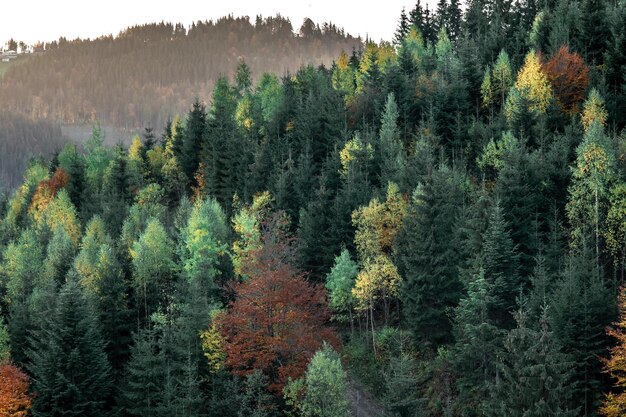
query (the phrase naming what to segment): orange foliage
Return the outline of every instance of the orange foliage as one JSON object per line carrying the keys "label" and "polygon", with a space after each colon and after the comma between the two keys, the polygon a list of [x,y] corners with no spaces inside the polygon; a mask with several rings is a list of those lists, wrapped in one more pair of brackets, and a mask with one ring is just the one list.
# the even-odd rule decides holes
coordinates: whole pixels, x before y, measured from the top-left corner
{"label": "orange foliage", "polygon": [[543,63],[543,69],[552,85],[557,102],[562,111],[570,115],[575,114],[578,110],[578,105],[584,98],[589,82],[589,69],[584,60],[577,52],[570,52],[568,46],[562,46],[552,57],[549,61]]}
{"label": "orange foliage", "polygon": [[62,168],[57,168],[53,177],[49,179],[41,181],[38,185],[30,206],[30,211],[33,212],[41,213],[55,197],[59,190],[63,189],[68,184],[69,176]]}
{"label": "orange foliage", "polygon": [[0,417],[19,417],[26,416],[30,408],[32,399],[28,393],[28,376],[15,366],[8,364],[0,365]]}
{"label": "orange foliage", "polygon": [[269,377],[271,391],[280,396],[288,378],[297,379],[305,372],[309,361],[325,340],[332,345],[338,345],[338,340],[334,332],[325,325],[330,317],[323,287],[308,283],[304,275],[286,261],[293,256],[294,248],[293,241],[284,235],[284,217],[273,216],[264,226],[263,237],[263,246],[251,259],[253,264],[245,271],[249,278],[234,287],[236,298],[229,310],[216,317],[217,326],[225,342],[226,364],[235,374],[246,375],[258,369]]}
{"label": "orange foliage", "polygon": [[614,323],[615,327],[607,329],[607,333],[615,339],[617,343],[610,349],[610,357],[604,360],[604,368],[605,372],[611,375],[615,381],[612,392],[606,395],[603,405],[600,408],[600,414],[609,417],[615,417],[624,416],[626,412],[626,287],[621,289],[618,300],[618,304],[620,309],[620,317],[618,322]]}

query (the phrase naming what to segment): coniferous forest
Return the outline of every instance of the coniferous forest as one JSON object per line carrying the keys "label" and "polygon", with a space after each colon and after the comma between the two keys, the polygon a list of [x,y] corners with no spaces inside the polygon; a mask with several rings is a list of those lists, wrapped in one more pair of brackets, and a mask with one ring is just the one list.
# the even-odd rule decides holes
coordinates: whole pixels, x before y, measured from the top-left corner
{"label": "coniferous forest", "polygon": [[418,2],[413,9],[401,11],[393,43],[370,42],[338,54],[330,66],[303,66],[291,73],[255,74],[244,60],[234,60],[231,75],[216,79],[211,94],[186,103],[188,110],[133,138],[130,146],[106,146],[98,123],[83,147],[68,143],[49,160],[32,160],[18,189],[0,198],[0,416],[56,416],[391,417],[452,416],[527,417],[626,416],[626,114],[626,2],[622,0],[468,0],[441,0],[434,11]]}

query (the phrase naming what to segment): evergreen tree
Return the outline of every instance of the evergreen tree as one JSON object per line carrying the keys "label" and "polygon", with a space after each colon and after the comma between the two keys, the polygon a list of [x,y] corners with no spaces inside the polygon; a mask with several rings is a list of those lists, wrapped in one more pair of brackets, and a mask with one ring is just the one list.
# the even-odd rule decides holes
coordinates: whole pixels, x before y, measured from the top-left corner
{"label": "evergreen tree", "polygon": [[536,331],[529,325],[527,313],[521,309],[516,315],[517,327],[509,332],[505,341],[505,353],[502,361],[498,364],[499,376],[493,388],[487,416],[548,416],[571,417],[578,415],[578,409],[571,406],[570,401],[574,394],[575,378],[573,370],[574,364],[572,357],[562,352],[556,337],[549,325],[547,312],[545,308]]}
{"label": "evergreen tree", "polygon": [[271,394],[266,390],[269,383],[268,377],[259,371],[255,371],[245,377],[243,393],[241,397],[240,409],[236,417],[271,417],[274,413],[274,407]]}
{"label": "evergreen tree", "polygon": [[33,376],[33,390],[36,394],[33,403],[32,411],[34,416],[106,416],[110,409],[109,397],[111,393],[112,385],[111,370],[105,352],[105,342],[102,337],[97,319],[89,300],[83,295],[77,282],[70,277],[59,293],[56,307],[53,315],[49,317],[39,333],[34,335],[29,356],[32,362],[29,368]]}
{"label": "evergreen tree", "polygon": [[424,185],[417,188],[397,242],[397,263],[404,280],[401,294],[406,322],[417,340],[437,344],[450,340],[451,324],[446,311],[457,304],[461,295],[461,283],[458,276],[458,270],[461,260],[460,246],[453,237],[458,226],[457,221],[463,201],[463,179],[461,175],[444,166],[433,172]]}
{"label": "evergreen tree", "polygon": [[591,413],[598,405],[604,382],[601,372],[600,357],[606,357],[608,340],[604,329],[615,319],[615,305],[611,294],[595,265],[592,251],[583,248],[581,252],[573,254],[567,261],[563,276],[556,286],[551,300],[552,306],[550,310],[551,325],[558,340],[564,351],[570,354],[574,363],[574,378],[578,383],[573,391],[572,404],[585,413]]}
{"label": "evergreen tree", "polygon": [[510,236],[508,225],[505,220],[502,208],[496,203],[489,218],[489,225],[484,235],[482,248],[481,263],[484,269],[485,278],[493,288],[492,292],[494,299],[490,313],[497,326],[506,327],[512,324],[512,315],[516,302],[515,297],[522,290],[519,275],[519,267],[517,250]]}
{"label": "evergreen tree", "polygon": [[188,115],[184,129],[181,129],[182,125],[178,125],[176,135],[181,137],[180,143],[179,154],[175,154],[178,158],[179,164],[182,171],[193,185],[198,185],[193,181],[200,162],[200,154],[199,149],[201,149],[207,129],[207,118],[205,105],[196,99]]}
{"label": "evergreen tree", "polygon": [[400,17],[399,21],[398,26],[394,35],[394,43],[399,46],[403,41],[409,31],[409,20],[406,14],[405,8],[403,8]]}
{"label": "evergreen tree", "polygon": [[387,98],[384,112],[381,118],[380,141],[379,140],[380,185],[382,189],[386,188],[389,182],[399,183],[400,174],[404,169],[406,158],[406,154],[402,143],[400,137],[397,125],[398,115],[398,108],[396,104],[394,94],[390,93]]}
{"label": "evergreen tree", "polygon": [[498,374],[496,367],[496,360],[501,354],[504,331],[496,326],[490,316],[495,300],[493,293],[493,284],[485,279],[484,271],[480,270],[469,283],[467,296],[461,300],[455,310],[454,327],[455,341],[452,353],[452,360],[459,373],[457,382],[460,403],[472,410],[471,415],[482,415],[485,410],[485,402],[489,396],[489,389],[494,383]]}

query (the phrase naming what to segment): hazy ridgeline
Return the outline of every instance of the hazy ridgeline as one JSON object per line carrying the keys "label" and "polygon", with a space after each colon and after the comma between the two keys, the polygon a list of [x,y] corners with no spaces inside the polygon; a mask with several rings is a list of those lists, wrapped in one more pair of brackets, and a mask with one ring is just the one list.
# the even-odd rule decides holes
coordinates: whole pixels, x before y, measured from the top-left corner
{"label": "hazy ridgeline", "polygon": [[115,37],[106,36],[93,40],[61,40],[46,45],[46,52],[23,61],[9,69],[0,84],[0,100],[4,108],[37,119],[45,119],[69,123],[92,122],[99,120],[102,124],[126,128],[148,126],[161,127],[170,116],[186,111],[190,102],[197,97],[209,97],[214,83],[220,75],[231,75],[241,59],[246,61],[254,77],[260,77],[265,71],[283,75],[295,72],[302,64],[331,65],[343,49],[350,54],[353,48],[359,49],[362,43],[331,24],[317,25],[307,19],[299,30],[286,18],[280,16],[264,18],[258,16],[253,23],[247,17],[237,18],[230,16],[214,21],[196,22],[188,30],[179,24],[158,23],[128,28]]}

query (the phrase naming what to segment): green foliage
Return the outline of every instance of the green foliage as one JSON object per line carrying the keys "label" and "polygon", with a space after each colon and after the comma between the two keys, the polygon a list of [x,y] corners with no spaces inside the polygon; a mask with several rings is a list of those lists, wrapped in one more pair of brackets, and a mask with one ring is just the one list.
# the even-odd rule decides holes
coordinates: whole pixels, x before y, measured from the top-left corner
{"label": "green foliage", "polygon": [[174,247],[161,223],[155,218],[149,220],[143,233],[133,244],[131,251],[133,274],[133,286],[141,301],[142,315],[146,321],[152,313],[157,311],[159,303],[167,293],[167,290],[172,288],[172,278],[175,267],[174,260]]}
{"label": "green foliage", "polygon": [[214,291],[216,284],[216,278],[219,273],[218,267],[220,260],[225,254],[228,248],[227,241],[228,233],[225,216],[218,202],[213,197],[202,200],[197,199],[181,237],[182,245],[180,252],[180,256],[182,263],[182,268],[186,277],[190,281],[197,281],[199,288],[203,288],[207,295],[209,291]]}
{"label": "green foliage", "polygon": [[237,417],[269,417],[274,415],[274,406],[271,394],[266,390],[269,383],[268,377],[258,370],[245,377],[243,393],[240,400],[240,408]]}
{"label": "green foliage", "polygon": [[4,320],[0,318],[0,363],[7,363],[10,359],[11,355],[9,342],[10,342],[8,330]]}
{"label": "green foliage", "polygon": [[457,304],[461,295],[461,283],[458,276],[458,270],[461,260],[461,250],[459,242],[454,237],[458,225],[457,220],[463,200],[463,176],[444,166],[433,172],[422,186],[416,189],[397,242],[397,261],[400,273],[404,280],[400,292],[407,324],[418,341],[437,344],[450,340],[451,324],[446,311]]}
{"label": "green foliage", "polygon": [[572,357],[561,352],[561,348],[548,322],[547,313],[544,308],[537,330],[533,329],[527,321],[527,314],[522,310],[516,314],[517,327],[509,332],[505,341],[505,351],[502,361],[498,363],[499,377],[493,387],[492,400],[486,415],[491,416],[547,416],[572,417],[578,415],[578,410],[570,405],[576,383],[573,371],[574,363]]}
{"label": "green foliage", "polygon": [[342,417],[348,414],[349,410],[347,396],[347,376],[342,367],[339,356],[328,345],[324,345],[313,357],[309,363],[307,370],[302,380],[292,381],[285,386],[285,396],[287,403],[299,411],[300,415],[304,417]]}
{"label": "green foliage", "polygon": [[106,416],[110,410],[109,403],[112,386],[111,369],[104,351],[105,345],[96,316],[88,299],[83,295],[77,282],[70,278],[59,292],[56,308],[51,316],[46,318],[41,331],[35,334],[32,342],[33,346],[29,353],[31,362],[29,369],[33,376],[33,391],[37,394],[33,401],[32,411],[34,416],[80,415],[85,416]]}
{"label": "green foliage", "polygon": [[349,251],[344,248],[339,256],[336,257],[333,267],[326,277],[326,289],[328,290],[329,306],[335,311],[334,318],[343,321],[350,320],[352,323],[352,314],[356,301],[352,292],[358,272],[358,264],[351,259]]}

